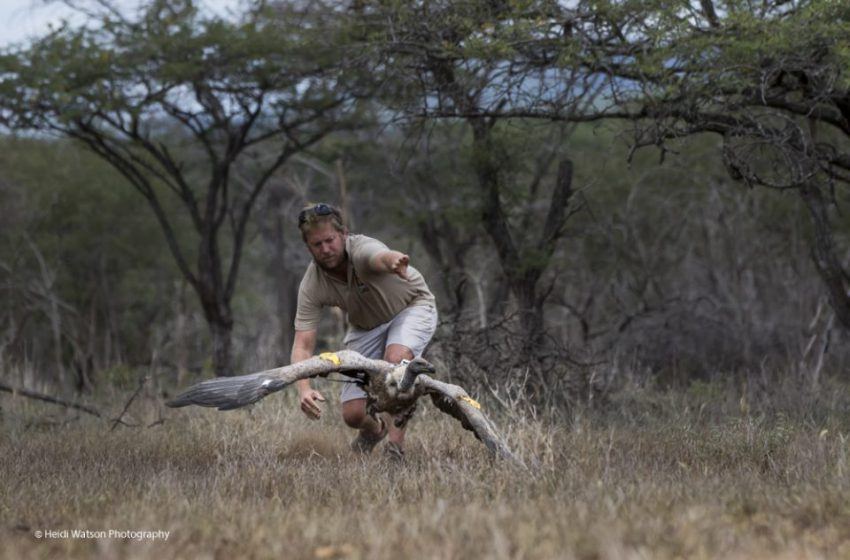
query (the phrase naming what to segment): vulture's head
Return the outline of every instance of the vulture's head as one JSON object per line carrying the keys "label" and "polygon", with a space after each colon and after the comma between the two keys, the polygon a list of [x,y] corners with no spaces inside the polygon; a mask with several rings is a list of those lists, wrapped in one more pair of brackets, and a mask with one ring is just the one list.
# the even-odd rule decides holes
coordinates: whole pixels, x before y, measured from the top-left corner
{"label": "vulture's head", "polygon": [[429,374],[435,372],[435,368],[430,362],[420,357],[407,363],[398,385],[398,389],[399,393],[404,393],[409,391],[413,388],[416,378],[421,374]]}
{"label": "vulture's head", "polygon": [[420,374],[427,373],[435,373],[435,367],[423,358],[415,358],[413,361],[403,360],[390,372],[386,379],[386,389],[389,395],[394,398],[412,396],[416,379]]}

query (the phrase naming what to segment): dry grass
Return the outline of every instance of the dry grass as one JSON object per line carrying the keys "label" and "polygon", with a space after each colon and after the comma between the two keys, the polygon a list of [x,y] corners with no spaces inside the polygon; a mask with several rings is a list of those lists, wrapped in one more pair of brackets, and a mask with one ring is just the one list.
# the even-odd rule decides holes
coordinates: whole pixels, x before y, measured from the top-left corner
{"label": "dry grass", "polygon": [[[4,542],[0,556],[10,558],[76,557],[187,558],[250,557],[273,558],[850,558],[850,484],[846,387],[823,389],[791,413],[740,403],[734,391],[703,386],[689,392],[669,393],[630,389],[601,409],[576,408],[568,415],[540,415],[504,410],[484,399],[523,456],[537,458],[541,466],[530,474],[491,462],[472,437],[428,406],[416,418],[410,435],[407,465],[394,465],[379,455],[359,459],[346,450],[351,433],[332,409],[319,423],[311,423],[295,411],[290,395],[270,398],[251,410],[226,413],[199,409],[169,412],[165,423],[148,429],[110,429],[102,422],[86,418],[62,425],[33,425],[31,418],[58,417],[55,407],[5,397],[0,453],[0,533]],[[171,531],[167,541],[35,539],[36,529],[159,529]],[[134,404],[136,417],[152,413],[153,402]]]}

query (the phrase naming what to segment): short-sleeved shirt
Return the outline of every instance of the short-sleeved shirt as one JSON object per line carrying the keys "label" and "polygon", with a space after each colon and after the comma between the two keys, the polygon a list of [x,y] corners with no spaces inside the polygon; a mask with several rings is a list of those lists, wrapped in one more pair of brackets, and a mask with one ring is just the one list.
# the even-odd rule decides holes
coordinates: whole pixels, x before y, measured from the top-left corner
{"label": "short-sleeved shirt", "polygon": [[407,307],[419,305],[434,305],[435,299],[420,272],[410,265],[407,269],[408,281],[393,273],[372,271],[368,263],[376,254],[389,250],[387,246],[378,240],[362,235],[348,235],[345,247],[348,258],[347,283],[332,276],[314,261],[309,264],[299,287],[297,310],[294,325],[297,331],[314,330],[319,325],[322,306],[338,306],[347,312],[349,324],[359,329],[372,329],[390,320]]}

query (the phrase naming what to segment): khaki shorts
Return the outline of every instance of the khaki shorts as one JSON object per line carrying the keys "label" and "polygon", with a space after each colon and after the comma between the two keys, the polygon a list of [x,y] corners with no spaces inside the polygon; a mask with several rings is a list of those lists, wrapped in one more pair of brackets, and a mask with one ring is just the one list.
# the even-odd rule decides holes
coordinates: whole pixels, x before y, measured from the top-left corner
{"label": "khaki shorts", "polygon": [[[436,309],[429,305],[419,305],[406,308],[397,314],[393,319],[370,330],[363,330],[352,327],[345,336],[344,343],[346,349],[356,351],[369,358],[380,359],[384,357],[386,347],[391,344],[400,344],[410,349],[415,357],[421,356],[433,336],[437,326],[438,316]],[[366,398],[366,394],[360,386],[354,383],[344,383],[340,396],[341,402],[345,402],[356,399]]]}

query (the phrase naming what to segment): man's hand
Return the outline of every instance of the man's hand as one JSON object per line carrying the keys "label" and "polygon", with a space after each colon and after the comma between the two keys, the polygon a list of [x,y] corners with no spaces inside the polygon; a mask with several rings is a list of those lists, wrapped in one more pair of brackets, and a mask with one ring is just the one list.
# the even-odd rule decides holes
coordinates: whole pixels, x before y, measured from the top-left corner
{"label": "man's hand", "polygon": [[392,250],[386,250],[378,253],[370,258],[369,266],[374,272],[383,273],[392,273],[397,275],[403,279],[409,281],[407,271],[410,260],[409,256],[400,252]]}
{"label": "man's hand", "polygon": [[401,278],[405,280],[409,280],[407,273],[407,268],[410,260],[408,255],[395,252],[392,252],[387,260],[388,267],[390,271],[396,274]]}
{"label": "man's hand", "polygon": [[325,402],[325,398],[316,390],[309,388],[300,392],[300,407],[301,409],[307,417],[313,420],[318,420],[322,413],[322,409],[316,402]]}

